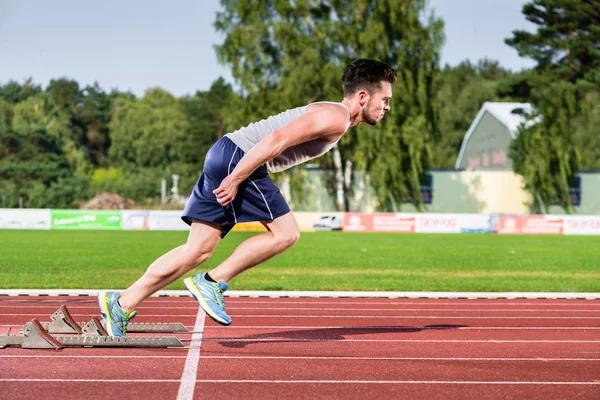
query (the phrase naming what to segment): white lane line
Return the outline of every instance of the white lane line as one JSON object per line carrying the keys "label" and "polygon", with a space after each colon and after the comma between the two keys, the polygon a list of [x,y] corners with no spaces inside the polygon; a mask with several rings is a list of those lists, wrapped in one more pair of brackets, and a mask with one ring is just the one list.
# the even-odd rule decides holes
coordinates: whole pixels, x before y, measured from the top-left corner
{"label": "white lane line", "polygon": [[[318,325],[302,326],[281,325],[271,326],[228,326],[213,325],[209,326],[205,326],[203,330],[222,330],[253,330],[276,329],[278,331],[271,334],[276,334],[282,331],[293,329],[303,329],[316,330],[327,329],[342,330],[346,329],[361,330],[379,330],[383,329],[396,330],[402,332],[413,329],[443,331],[451,330],[472,331],[498,330],[521,331],[535,330],[539,331],[550,330],[558,333],[566,330],[570,331],[579,330],[587,331],[588,330],[600,330],[600,327],[567,327],[561,326],[539,327],[476,327],[460,326],[448,328],[443,326],[440,327],[436,326],[362,326],[358,325],[350,326],[322,326]],[[20,325],[16,323],[14,324],[0,324],[0,327],[5,328],[11,327],[11,329]],[[188,334],[194,331],[194,327],[188,324]]]}
{"label": "white lane line", "polygon": [[280,342],[284,343],[291,342],[309,342],[336,343],[357,342],[380,343],[575,343],[579,344],[584,343],[600,343],[600,340],[497,340],[493,339],[487,340],[471,340],[467,339],[463,340],[457,339],[438,340],[432,339],[348,339],[344,338],[336,339],[305,339],[267,338],[236,338],[228,337],[226,338],[205,338],[204,341],[229,342],[269,342],[276,343]]}
{"label": "white lane line", "polygon": [[198,380],[198,382],[207,383],[284,383],[299,383],[303,384],[308,383],[333,384],[440,384],[473,385],[600,385],[600,381],[561,382],[545,381],[457,381],[403,381],[397,380],[387,381],[365,380],[235,380]]}
{"label": "white lane line", "polygon": [[[254,291],[250,290],[244,291],[230,290],[226,297],[244,297],[295,298],[381,298],[385,299],[424,298],[441,299],[439,298],[478,299],[573,299],[579,300],[594,299],[600,299],[600,293],[580,292],[426,292],[422,291],[414,292],[404,292],[396,291],[392,292],[372,291]],[[107,289],[0,289],[0,296],[87,296],[96,297],[99,292]],[[152,295],[155,297],[192,297],[187,290],[161,290]]]}
{"label": "white lane line", "polygon": [[[550,309],[546,308],[542,309],[517,309],[513,308],[495,309],[486,309],[476,308],[474,309],[438,308],[367,308],[363,307],[359,308],[348,308],[344,307],[338,308],[310,307],[246,307],[230,306],[231,310],[268,310],[311,311],[371,311],[394,312],[452,312],[454,313],[465,312],[539,312],[544,313],[553,312],[576,313],[574,312],[589,313],[600,313],[600,308],[591,310],[588,306],[584,309]],[[146,307],[153,310],[164,310],[168,309],[179,310],[194,310],[198,307],[170,306],[156,306],[148,307],[140,306],[137,311],[143,313]],[[68,309],[90,309],[97,310],[97,305],[68,305]],[[36,306],[26,306],[18,307],[21,309],[33,309],[38,310],[43,307],[37,304]],[[15,305],[0,305],[0,308],[5,308],[14,309]],[[58,306],[43,306],[51,309]]]}
{"label": "white lane line", "polygon": [[[248,359],[254,360],[261,359],[271,360],[272,359],[307,360],[323,360],[376,361],[484,361],[488,362],[493,361],[531,361],[535,362],[540,361],[546,362],[551,361],[589,361],[600,362],[600,358],[558,358],[536,357],[515,357],[511,358],[493,357],[390,357],[364,357],[342,356],[243,356],[233,355],[217,356],[203,355],[202,359],[241,359],[239,360]],[[2,356],[0,353],[0,360],[6,358],[74,358],[97,359],[133,359],[138,358],[159,359],[163,359],[167,358],[172,359],[185,358],[185,356],[112,356],[92,355],[86,356],[40,355],[36,356],[32,355],[12,355]]]}
{"label": "white lane line", "polygon": [[205,314],[202,308],[198,307],[198,311],[191,340],[182,375],[180,380],[181,382],[177,396],[177,400],[192,400],[194,397],[194,392],[196,384],[197,373],[200,356],[200,351],[204,327],[205,318]]}
{"label": "white lane line", "polygon": [[[436,381],[438,380],[426,381],[396,380],[331,380],[261,380],[223,379],[217,380],[204,379],[195,381],[198,383],[255,383],[259,384],[266,383],[289,384],[410,384],[473,385],[600,385],[600,381],[585,381],[567,382],[545,381]],[[99,382],[104,383],[108,382],[113,383],[175,383],[180,381],[173,379],[51,379],[39,378],[0,378],[0,382],[71,382],[78,383]]]}
{"label": "white lane line", "polygon": [[[263,315],[251,314],[230,314],[231,317],[242,318],[304,318],[329,319],[333,318],[344,319],[525,319],[529,320],[542,319],[549,319],[553,320],[562,319],[585,320],[600,320],[600,316],[596,317],[582,316],[446,316],[439,315],[435,316],[396,315],[387,316],[377,315],[299,315],[267,314]],[[143,314],[144,317],[179,317],[192,318],[194,315],[184,314]],[[12,313],[8,314],[0,314],[0,317],[5,316],[39,316],[39,313],[21,313],[15,314]],[[80,314],[70,313],[74,317],[89,317],[89,314]]]}
{"label": "white lane line", "polygon": [[[564,303],[560,302],[566,300],[553,300],[555,301],[541,300],[534,303],[529,300],[526,302],[507,302],[495,300],[488,300],[481,301],[481,299],[455,299],[442,301],[427,299],[420,299],[423,301],[401,301],[401,298],[397,301],[388,300],[386,301],[366,301],[362,300],[354,301],[343,301],[333,298],[328,301],[313,301],[310,299],[299,299],[295,300],[291,299],[282,300],[278,299],[266,300],[245,300],[237,298],[229,298],[228,300],[232,305],[243,304],[285,304],[296,305],[315,304],[336,305],[340,304],[357,305],[435,305],[462,306],[474,306],[476,305],[487,306],[562,306],[566,307],[579,306],[590,307],[588,306],[598,305],[598,301],[588,300],[568,300]],[[173,299],[168,302],[176,303],[181,300]],[[157,304],[160,301],[156,299]]]}
{"label": "white lane line", "polygon": [[[477,300],[463,299],[457,299],[453,301],[440,302],[424,299],[420,302],[413,301],[407,302],[398,301],[396,302],[389,302],[376,301],[372,302],[360,301],[335,301],[338,299],[333,298],[329,301],[312,301],[309,299],[302,298],[295,301],[282,301],[275,299],[263,301],[259,300],[254,301],[250,300],[245,301],[238,298],[226,298],[228,304],[234,306],[248,304],[258,304],[281,305],[285,304],[294,305],[319,304],[330,305],[363,305],[386,306],[419,305],[423,306],[434,305],[438,306],[446,305],[455,307],[466,306],[539,306],[575,307],[580,306],[588,309],[592,305],[597,305],[599,301],[585,300],[572,300],[568,303],[549,302],[531,302],[523,303],[491,301],[483,302],[477,302]],[[173,304],[188,304],[193,300],[180,300],[177,298],[158,298],[154,299],[149,299],[144,302],[145,305],[152,304],[152,305],[168,303]],[[65,300],[60,299],[52,300],[41,298],[36,299],[37,304],[42,304],[47,307],[64,305]],[[7,303],[31,303],[31,299],[24,299],[21,297],[0,297],[0,302]],[[75,300],[79,303],[88,303],[92,304],[92,300],[86,299],[81,301]]]}
{"label": "white lane line", "polygon": [[[436,326],[388,326],[384,325],[378,326],[362,326],[358,325],[348,326],[322,326],[318,325],[300,326],[284,325],[258,326],[231,326],[212,325],[204,327],[204,330],[212,329],[215,330],[237,330],[270,329],[276,329],[280,332],[291,329],[330,329],[341,330],[345,329],[364,330],[377,330],[386,329],[403,331],[412,329],[444,331],[451,330],[473,331],[488,330],[550,330],[554,331],[569,330],[600,330],[600,327],[588,327],[584,326],[580,327],[562,326],[536,327],[509,327],[501,326],[497,327],[491,326],[480,327],[474,326],[458,326],[454,327]],[[0,327],[14,327],[20,324],[0,324]],[[188,335],[194,331],[194,327],[190,325],[184,327],[189,329]],[[279,332],[273,332],[275,334]]]}
{"label": "white lane line", "polygon": [[600,320],[600,317],[576,316],[421,316],[409,315],[411,316],[401,315],[386,316],[376,315],[349,315],[345,316],[341,315],[287,315],[267,314],[263,315],[249,314],[230,314],[231,317],[244,318],[320,318],[324,319],[335,318],[366,318],[387,319],[391,318],[398,319],[476,319],[558,319],[573,319],[578,320],[582,319],[591,320]]}

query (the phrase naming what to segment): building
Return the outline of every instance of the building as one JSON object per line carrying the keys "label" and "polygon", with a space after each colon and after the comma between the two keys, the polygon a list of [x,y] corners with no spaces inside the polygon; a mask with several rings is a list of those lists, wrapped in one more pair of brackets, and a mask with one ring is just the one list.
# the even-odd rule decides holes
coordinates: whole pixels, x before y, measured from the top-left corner
{"label": "building", "polygon": [[532,107],[529,103],[485,102],[466,133],[455,165],[455,169],[500,170],[513,170],[512,162],[508,156],[508,151],[511,140],[515,139],[519,125],[526,122],[526,115],[531,113]]}

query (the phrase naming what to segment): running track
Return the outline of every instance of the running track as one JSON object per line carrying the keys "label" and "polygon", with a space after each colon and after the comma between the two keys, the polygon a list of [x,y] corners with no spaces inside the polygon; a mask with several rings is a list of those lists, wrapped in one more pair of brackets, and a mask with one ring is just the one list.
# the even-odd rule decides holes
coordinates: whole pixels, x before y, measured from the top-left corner
{"label": "running track", "polygon": [[[128,349],[66,348],[62,350],[26,350],[12,347],[0,350],[0,399],[43,398],[47,399],[114,398],[172,399],[214,398],[249,399],[429,399],[546,399],[551,398],[600,399],[600,300],[500,299],[274,298],[227,298],[228,310],[233,319],[231,327],[222,327],[205,317],[191,297],[152,297],[141,305],[136,322],[183,322],[191,333],[178,335],[187,347],[182,349]],[[15,330],[34,317],[44,321],[62,304],[66,304],[77,321],[86,321],[99,314],[94,297],[0,296],[0,335],[10,326]]]}

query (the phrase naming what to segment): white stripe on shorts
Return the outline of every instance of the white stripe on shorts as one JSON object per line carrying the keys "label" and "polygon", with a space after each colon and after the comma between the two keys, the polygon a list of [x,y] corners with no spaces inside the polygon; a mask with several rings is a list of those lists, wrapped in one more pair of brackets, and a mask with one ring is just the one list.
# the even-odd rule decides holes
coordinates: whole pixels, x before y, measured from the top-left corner
{"label": "white stripe on shorts", "polygon": [[249,178],[248,178],[250,181],[255,187],[258,190],[262,197],[265,202],[267,208],[269,212],[271,219],[272,221],[273,219],[273,214],[272,214],[269,206],[266,200],[266,199],[263,194],[255,183]]}
{"label": "white stripe on shorts", "polygon": [[[236,144],[236,147],[233,153],[228,166],[228,175],[232,173],[231,172],[230,170],[233,159],[237,151],[238,147]],[[237,224],[237,217],[234,209],[233,202],[230,205],[234,215],[234,219],[236,224]],[[264,196],[263,197],[264,199]]]}

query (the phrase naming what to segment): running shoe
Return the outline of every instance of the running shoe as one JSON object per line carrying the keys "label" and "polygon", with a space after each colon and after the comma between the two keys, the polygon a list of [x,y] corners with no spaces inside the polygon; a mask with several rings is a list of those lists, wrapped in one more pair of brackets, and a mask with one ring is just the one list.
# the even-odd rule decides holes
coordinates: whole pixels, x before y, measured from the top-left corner
{"label": "running shoe", "polygon": [[192,277],[184,278],[184,283],[193,296],[199,303],[201,307],[213,320],[222,325],[231,325],[231,319],[226,312],[226,306],[224,302],[223,294],[228,288],[228,284],[221,281],[217,283],[206,280],[205,276],[207,272],[202,272]]}
{"label": "running shoe", "polygon": [[125,336],[129,321],[137,315],[136,311],[127,312],[121,308],[118,302],[120,295],[118,292],[99,292],[98,300],[105,328],[110,336],[121,337]]}

